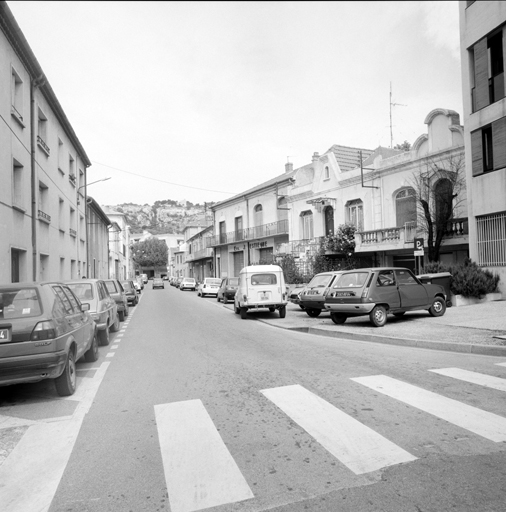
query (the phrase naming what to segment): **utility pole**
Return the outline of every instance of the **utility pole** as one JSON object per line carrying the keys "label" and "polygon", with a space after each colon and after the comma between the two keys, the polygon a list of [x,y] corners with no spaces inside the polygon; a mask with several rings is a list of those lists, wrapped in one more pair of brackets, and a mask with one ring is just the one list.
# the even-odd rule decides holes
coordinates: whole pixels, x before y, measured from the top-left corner
{"label": "utility pole", "polygon": [[406,105],[392,102],[392,85],[390,81],[390,142],[391,140],[390,148],[393,148],[393,138],[392,119],[392,106],[408,106]]}

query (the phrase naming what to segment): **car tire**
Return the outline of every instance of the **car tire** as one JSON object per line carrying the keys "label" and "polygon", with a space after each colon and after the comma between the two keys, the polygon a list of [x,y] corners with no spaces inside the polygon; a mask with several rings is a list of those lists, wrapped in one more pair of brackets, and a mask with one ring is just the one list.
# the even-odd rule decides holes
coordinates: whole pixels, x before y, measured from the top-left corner
{"label": "car tire", "polygon": [[347,316],[341,313],[331,312],[330,316],[332,321],[336,324],[339,325],[343,324],[346,322],[347,318]]}
{"label": "car tire", "polygon": [[279,308],[279,314],[280,318],[285,318],[286,316],[286,306],[283,306]]}
{"label": "car tire", "polygon": [[318,317],[321,313],[321,310],[312,308],[309,308],[305,310],[308,316],[314,318]]}
{"label": "car tire", "polygon": [[247,308],[243,307],[240,308],[240,313],[241,319],[246,319],[247,315]]}
{"label": "car tire", "polygon": [[387,312],[385,306],[379,305],[373,308],[369,315],[371,323],[376,327],[381,327],[385,325],[387,320]]}
{"label": "car tire", "polygon": [[128,317],[129,315],[129,307],[127,304],[125,311],[125,317]]}
{"label": "car tire", "polygon": [[274,312],[276,308],[274,307],[269,307],[268,310],[269,308],[269,312]]}
{"label": "car tire", "polygon": [[220,299],[218,295],[216,297],[217,302],[220,302]]}
{"label": "car tire", "polygon": [[120,327],[120,322],[119,313],[118,313],[114,322],[112,326],[111,327],[111,332],[115,332],[119,331]]}
{"label": "car tire", "polygon": [[98,334],[100,345],[103,346],[108,346],[110,342],[110,334],[108,326],[104,329],[99,331],[99,336]]}
{"label": "car tire", "polygon": [[99,353],[98,344],[99,346],[98,335],[96,331],[94,333],[92,342],[90,348],[85,352],[84,357],[86,362],[93,362],[97,361]]}
{"label": "car tire", "polygon": [[235,314],[239,314],[240,312],[240,308],[235,305],[235,302],[234,304],[234,310]]}
{"label": "car tire", "polygon": [[125,313],[124,311],[119,311],[118,313],[119,319],[122,323],[125,319]]}
{"label": "car tire", "polygon": [[56,390],[59,396],[69,396],[75,393],[76,387],[76,373],[75,356],[72,350],[68,354],[66,363],[63,372],[60,376],[55,379],[55,384]]}
{"label": "car tire", "polygon": [[300,304],[299,303],[299,307],[303,310],[305,310],[305,306],[304,306]]}
{"label": "car tire", "polygon": [[446,305],[445,300],[439,297],[436,297],[433,302],[432,305],[429,309],[429,314],[434,317],[444,316],[446,309]]}

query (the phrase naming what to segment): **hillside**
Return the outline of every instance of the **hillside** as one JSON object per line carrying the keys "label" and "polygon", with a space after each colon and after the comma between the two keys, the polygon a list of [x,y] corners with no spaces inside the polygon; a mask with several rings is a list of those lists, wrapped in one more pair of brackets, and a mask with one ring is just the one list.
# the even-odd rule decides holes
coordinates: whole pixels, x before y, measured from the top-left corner
{"label": "hillside", "polygon": [[[124,213],[131,228],[131,232],[136,233],[146,230],[153,234],[172,233],[181,233],[185,226],[195,220],[201,219],[205,211],[205,205],[195,204],[188,201],[176,201],[168,199],[168,200],[155,201],[153,205],[146,204],[142,205],[131,203],[126,203],[115,205],[105,205],[109,208]],[[207,203],[208,207],[215,203]]]}

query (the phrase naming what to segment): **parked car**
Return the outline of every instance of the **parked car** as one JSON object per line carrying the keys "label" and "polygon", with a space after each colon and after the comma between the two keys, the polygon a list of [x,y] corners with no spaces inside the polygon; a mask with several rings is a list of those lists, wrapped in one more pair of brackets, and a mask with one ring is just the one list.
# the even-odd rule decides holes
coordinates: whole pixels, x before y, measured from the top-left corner
{"label": "parked car", "polygon": [[227,304],[229,300],[233,300],[239,284],[239,277],[227,277],[222,279],[220,286],[217,293],[217,302],[223,301],[223,304]]}
{"label": "parked car", "polygon": [[443,316],[446,310],[446,298],[444,286],[433,284],[423,284],[409,269],[397,267],[384,267],[380,268],[368,268],[346,271],[341,274],[335,281],[325,297],[324,308],[331,312],[331,318],[335,324],[343,324],[349,316],[369,315],[371,323],[378,328],[386,324],[388,314],[402,317],[407,311],[422,310],[427,310],[431,316]]}
{"label": "parked car", "polygon": [[152,283],[152,289],[159,288],[164,288],[164,282],[162,278],[153,278]]}
{"label": "parked car", "polygon": [[104,346],[108,345],[110,340],[110,332],[117,332],[120,327],[120,323],[118,309],[116,302],[110,295],[104,281],[97,279],[83,279],[76,281],[71,281],[65,282],[83,304],[89,304],[90,308],[89,311],[97,326],[99,343]]}
{"label": "parked car", "polygon": [[236,314],[240,314],[242,319],[245,319],[248,311],[252,309],[266,308],[273,313],[277,309],[281,318],[286,317],[286,306],[288,303],[288,294],[282,269],[276,265],[255,265],[245,267],[240,271],[239,280],[239,286],[234,298],[234,309]]}
{"label": "parked car", "polygon": [[144,288],[144,281],[142,277],[140,276],[136,276],[135,281],[136,282],[138,283],[141,290],[141,292]]}
{"label": "parked car", "polygon": [[318,317],[322,311],[326,311],[324,303],[326,295],[334,282],[344,271],[330,271],[316,274],[300,293],[299,304],[309,317]]}
{"label": "parked car", "polygon": [[176,277],[175,286],[177,288],[179,288],[180,284],[181,283],[183,279],[182,277],[178,277],[177,279]]}
{"label": "parked car", "polygon": [[144,284],[147,284],[148,282],[148,278],[147,273],[146,275],[145,273],[140,275],[142,279]]}
{"label": "parked car", "polygon": [[300,309],[304,309],[304,308],[300,303],[300,298],[301,294],[307,285],[296,285],[296,286],[290,293],[289,291],[289,296],[288,298],[290,302],[296,305],[299,305]]}
{"label": "parked car", "polygon": [[184,278],[183,278],[178,288],[182,291],[186,289],[186,290],[190,290],[195,291],[197,286],[196,280],[194,278],[186,277]]}
{"label": "parked car", "polygon": [[129,309],[128,300],[122,285],[117,279],[108,279],[104,281],[111,297],[115,300],[117,305],[119,318],[122,323],[129,314]]}
{"label": "parked car", "polygon": [[207,295],[211,295],[216,296],[220,287],[221,282],[221,278],[214,278],[208,277],[204,278],[203,282],[198,284],[197,289],[197,295],[203,298]]}
{"label": "parked car", "polygon": [[87,362],[95,362],[98,358],[97,326],[89,312],[89,305],[80,302],[68,286],[62,283],[33,283],[16,283],[0,285],[0,385],[35,382],[45,379],[54,379],[56,390],[60,396],[70,396],[76,391],[76,363],[83,355]]}
{"label": "parked car", "polygon": [[139,294],[143,291],[142,290],[140,283],[136,280],[133,281],[133,282],[135,289],[136,293]]}
{"label": "parked car", "polygon": [[137,292],[135,287],[135,283],[131,280],[126,280],[128,281],[121,281],[121,284],[124,290],[128,303],[129,306],[136,306],[138,302],[139,298],[138,300]]}

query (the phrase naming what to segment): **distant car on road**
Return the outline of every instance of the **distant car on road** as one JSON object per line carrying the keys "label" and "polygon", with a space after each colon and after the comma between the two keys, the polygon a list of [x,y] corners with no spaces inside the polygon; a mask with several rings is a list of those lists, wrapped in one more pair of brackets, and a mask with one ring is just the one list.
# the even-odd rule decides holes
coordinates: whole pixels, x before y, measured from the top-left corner
{"label": "distant car on road", "polygon": [[400,317],[408,311],[427,310],[431,316],[441,316],[445,314],[446,308],[446,294],[443,286],[434,284],[423,284],[408,268],[394,267],[382,267],[380,268],[366,268],[347,271],[343,272],[333,283],[325,298],[324,306],[331,314],[331,318],[335,324],[343,324],[348,317],[355,316],[368,315],[372,324],[378,328],[386,324],[388,313]]}
{"label": "distant car on road", "polygon": [[152,283],[152,289],[159,288],[164,288],[164,282],[162,278],[153,278]]}
{"label": "distant car on road", "polygon": [[190,290],[195,291],[197,286],[196,280],[194,278],[187,277],[183,278],[179,286],[180,291],[186,290]]}
{"label": "distant car on road", "polygon": [[197,295],[203,298],[207,295],[211,295],[216,296],[220,287],[221,283],[221,278],[213,278],[207,277],[209,278],[204,278],[203,282],[198,285],[197,290]]}
{"label": "distant car on road", "polygon": [[0,386],[35,382],[45,379],[54,379],[56,390],[60,396],[70,396],[76,391],[76,362],[83,356],[88,363],[98,360],[98,345],[96,324],[89,312],[89,305],[81,303],[67,285],[58,282],[44,283],[31,282],[6,284],[0,285]]}
{"label": "distant car on road", "polygon": [[126,280],[128,281],[121,281],[121,285],[122,285],[126,295],[129,307],[130,306],[136,306],[138,302],[139,298],[138,300],[137,292],[134,281],[130,280]]}
{"label": "distant car on road", "polygon": [[223,278],[220,284],[220,287],[217,293],[217,302],[223,301],[223,304],[227,304],[229,300],[233,300],[239,284],[239,277],[227,277]]}

